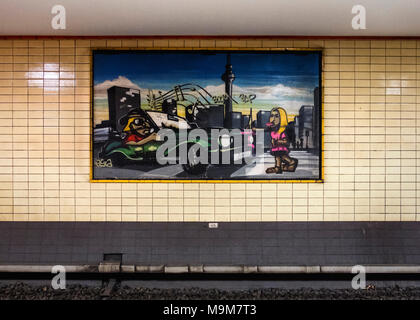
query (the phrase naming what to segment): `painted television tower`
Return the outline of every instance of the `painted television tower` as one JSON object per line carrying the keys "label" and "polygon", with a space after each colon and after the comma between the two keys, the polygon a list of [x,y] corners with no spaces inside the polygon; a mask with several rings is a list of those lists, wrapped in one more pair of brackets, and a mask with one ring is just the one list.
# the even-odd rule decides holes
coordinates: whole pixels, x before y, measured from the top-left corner
{"label": "painted television tower", "polygon": [[233,111],[232,106],[233,85],[233,82],[235,78],[235,76],[232,71],[231,58],[230,53],[228,53],[227,56],[227,63],[225,67],[225,73],[221,75],[223,76],[221,78],[225,83],[225,92],[227,96],[225,99],[225,114],[226,114]]}

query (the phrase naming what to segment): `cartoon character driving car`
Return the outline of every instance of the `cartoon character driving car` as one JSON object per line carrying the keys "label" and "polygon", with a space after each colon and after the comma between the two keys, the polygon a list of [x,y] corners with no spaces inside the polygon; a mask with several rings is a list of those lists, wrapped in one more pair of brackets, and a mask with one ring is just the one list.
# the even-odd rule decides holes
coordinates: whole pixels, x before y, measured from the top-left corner
{"label": "cartoon character driving car", "polygon": [[136,111],[132,111],[121,119],[121,122],[126,124],[123,130],[125,134],[124,143],[128,145],[142,145],[153,140],[156,140],[157,135],[149,119],[148,119],[143,115]]}
{"label": "cartoon character driving car", "polygon": [[280,107],[276,107],[271,110],[269,123],[266,124],[270,128],[271,134],[271,138],[272,146],[271,153],[275,158],[275,166],[266,169],[266,173],[270,174],[273,173],[280,174],[284,171],[294,172],[298,164],[298,159],[292,158],[289,155],[289,140],[287,135],[285,131],[288,123],[286,111]]}

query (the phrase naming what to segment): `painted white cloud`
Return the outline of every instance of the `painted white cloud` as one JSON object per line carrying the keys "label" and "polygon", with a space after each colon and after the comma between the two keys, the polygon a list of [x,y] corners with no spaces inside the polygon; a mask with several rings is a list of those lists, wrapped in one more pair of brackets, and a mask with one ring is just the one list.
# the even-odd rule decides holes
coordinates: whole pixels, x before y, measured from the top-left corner
{"label": "painted white cloud", "polygon": [[[275,105],[284,106],[291,113],[297,113],[302,105],[313,105],[313,91],[306,88],[302,88],[286,86],[282,84],[279,84],[275,86],[249,87],[241,87],[234,85],[233,86],[234,97],[240,94],[256,94],[258,101],[264,100],[277,103]],[[224,94],[225,90],[224,84],[216,86],[208,86],[204,88],[212,95],[220,95]]]}
{"label": "painted white cloud", "polygon": [[286,97],[313,98],[313,92],[305,88],[292,87],[286,86],[282,84],[278,84],[274,86],[252,87],[246,88],[251,91],[252,91],[256,94],[258,98],[270,100],[275,99],[280,99]]}
{"label": "painted white cloud", "polygon": [[299,113],[299,109],[304,105],[313,105],[313,101],[303,100],[280,100],[276,103],[280,106],[285,107],[289,115],[290,114],[297,114]]}
{"label": "painted white cloud", "polygon": [[[271,100],[282,99],[286,97],[307,98],[313,98],[313,92],[305,88],[292,87],[281,84],[278,84],[274,86],[250,87],[240,87],[233,84],[233,91],[235,95],[240,94],[250,94],[252,93],[257,95],[257,99],[267,100]],[[219,95],[224,93],[225,88],[224,84],[216,86],[210,86],[204,87],[208,92],[213,95]]]}
{"label": "painted white cloud", "polygon": [[[223,95],[225,92],[225,84],[220,84],[222,85],[213,86],[215,85],[209,85],[203,88],[206,90],[212,95]],[[243,94],[241,93],[245,94],[249,93],[247,90],[241,87],[234,85],[233,84],[233,89],[234,95]]]}
{"label": "painted white cloud", "polygon": [[123,76],[119,76],[118,78],[111,80],[107,80],[94,86],[94,90],[95,98],[107,98],[107,89],[113,86],[118,86],[133,89],[137,89],[142,90],[140,87],[127,78]]}

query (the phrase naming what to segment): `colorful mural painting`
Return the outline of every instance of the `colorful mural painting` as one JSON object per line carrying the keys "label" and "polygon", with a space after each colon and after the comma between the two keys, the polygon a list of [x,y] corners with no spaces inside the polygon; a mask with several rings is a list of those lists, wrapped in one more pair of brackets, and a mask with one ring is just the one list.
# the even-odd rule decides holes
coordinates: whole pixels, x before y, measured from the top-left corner
{"label": "colorful mural painting", "polygon": [[322,182],[322,51],[154,51],[94,50],[92,56],[93,61],[92,106],[92,181],[201,180],[243,180],[313,181]]}

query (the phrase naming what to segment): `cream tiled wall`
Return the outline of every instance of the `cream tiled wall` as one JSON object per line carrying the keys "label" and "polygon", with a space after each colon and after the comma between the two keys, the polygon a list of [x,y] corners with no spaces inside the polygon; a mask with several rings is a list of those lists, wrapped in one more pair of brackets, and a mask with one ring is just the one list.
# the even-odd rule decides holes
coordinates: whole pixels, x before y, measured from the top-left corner
{"label": "cream tiled wall", "polygon": [[[413,221],[420,220],[420,106],[420,40],[347,40],[205,39],[148,39],[76,40],[0,40],[0,220],[29,221]],[[249,183],[245,184],[205,183],[89,183],[90,51],[92,47],[185,48],[303,48],[307,47],[324,48],[324,117],[325,183],[301,183]]]}

